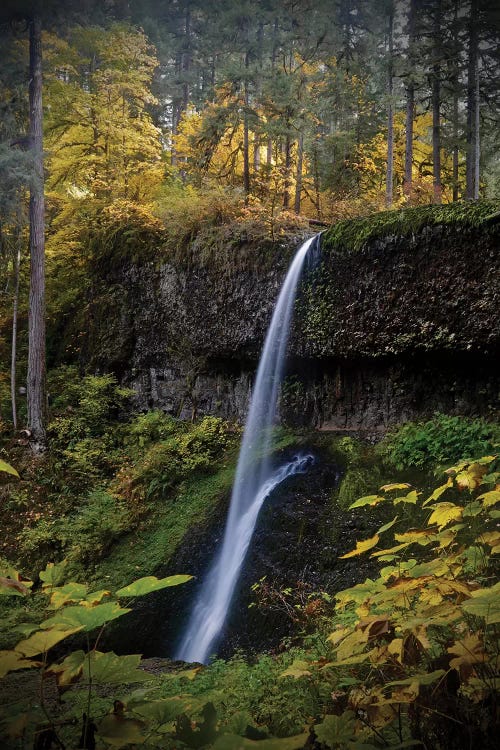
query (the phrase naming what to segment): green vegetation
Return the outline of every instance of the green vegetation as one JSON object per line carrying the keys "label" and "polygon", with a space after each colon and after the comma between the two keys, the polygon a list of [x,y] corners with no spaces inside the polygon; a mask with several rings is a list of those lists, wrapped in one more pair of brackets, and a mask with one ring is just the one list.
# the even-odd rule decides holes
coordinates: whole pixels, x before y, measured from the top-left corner
{"label": "green vegetation", "polygon": [[477,455],[497,452],[500,442],[500,430],[498,424],[478,418],[471,418],[441,414],[437,414],[433,419],[423,422],[410,422],[389,433],[379,447],[379,453],[398,469],[404,469],[408,467],[429,468]]}
{"label": "green vegetation", "polygon": [[387,237],[408,237],[427,227],[442,225],[469,227],[483,227],[486,232],[490,217],[500,210],[500,204],[496,201],[480,201],[475,203],[459,202],[447,205],[422,206],[382,212],[370,216],[338,221],[322,235],[322,248],[347,253],[359,251],[368,242]]}
{"label": "green vegetation", "polygon": [[50,446],[42,461],[35,461],[24,449],[14,446],[10,452],[11,460],[19,467],[21,479],[0,485],[0,492],[11,520],[3,541],[3,551],[14,564],[33,573],[41,566],[55,559],[66,558],[72,576],[77,580],[111,581],[118,586],[141,570],[148,574],[169,561],[194,524],[205,524],[220,503],[227,499],[232,481],[239,428],[210,416],[193,423],[181,422],[159,411],[127,416],[130,392],[120,387],[112,375],[78,377],[73,367],[65,367],[51,373],[51,387],[55,395],[52,407],[53,415],[49,428]]}
{"label": "green vegetation", "polygon": [[[494,747],[498,658],[498,585],[494,579],[495,557],[500,550],[500,536],[497,530],[500,468],[494,455],[460,462],[446,470],[444,482],[426,494],[403,482],[382,485],[377,493],[357,499],[350,507],[357,512],[387,506],[391,518],[370,538],[358,541],[355,549],[343,553],[341,560],[368,554],[380,563],[380,575],[335,594],[336,604],[318,619],[310,607],[307,615],[315,618],[315,627],[300,648],[285,648],[280,655],[263,654],[251,663],[243,655],[188,669],[173,665],[153,674],[138,656],[122,656],[98,651],[101,628],[127,613],[130,599],[161,588],[184,582],[189,576],[160,579],[145,577],[112,593],[108,589],[92,592],[86,583],[66,582],[67,564],[50,565],[41,573],[38,597],[48,601],[49,611],[39,614],[39,625],[31,621],[19,628],[21,638],[14,647],[0,652],[0,672],[8,682],[11,672],[26,671],[25,688],[28,692],[34,669],[42,676],[54,675],[63,699],[54,705],[42,689],[42,702],[18,695],[14,703],[1,709],[1,730],[7,744],[53,735],[70,746],[81,732],[96,739],[98,747],[181,747],[225,749],[298,750],[307,746],[308,736],[332,750],[425,747],[445,748]],[[6,565],[0,578],[0,590],[6,600],[27,600],[34,585]],[[88,650],[59,650],[72,634],[89,633]],[[400,510],[411,507],[417,523],[408,531]]]}

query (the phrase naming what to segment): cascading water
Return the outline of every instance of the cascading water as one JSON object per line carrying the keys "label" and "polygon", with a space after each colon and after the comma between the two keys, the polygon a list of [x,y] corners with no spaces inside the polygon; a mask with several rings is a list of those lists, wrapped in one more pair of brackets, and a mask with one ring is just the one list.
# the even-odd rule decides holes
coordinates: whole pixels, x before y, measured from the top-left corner
{"label": "cascading water", "polygon": [[252,398],[243,436],[222,547],[201,590],[180,646],[175,658],[189,662],[206,662],[225,621],[240,570],[249,545],[261,506],[274,488],[288,477],[303,472],[312,459],[312,456],[299,456],[277,470],[272,469],[269,456],[272,427],[275,421],[279,388],[281,383],[292,314],[300,275],[308,252],[319,240],[319,234],[303,243],[295,255],[279,295],[267,334],[258,369]]}

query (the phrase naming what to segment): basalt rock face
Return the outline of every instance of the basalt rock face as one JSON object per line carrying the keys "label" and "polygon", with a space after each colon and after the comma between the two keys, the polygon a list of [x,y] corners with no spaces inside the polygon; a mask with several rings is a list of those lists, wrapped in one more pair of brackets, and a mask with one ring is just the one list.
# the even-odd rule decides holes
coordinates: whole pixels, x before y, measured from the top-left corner
{"label": "basalt rock face", "polygon": [[[500,302],[499,223],[481,229],[458,225],[426,227],[411,237],[392,236],[370,242],[353,254],[340,247],[325,247],[318,263],[306,271],[296,308],[295,324],[290,346],[290,367],[283,387],[282,414],[288,421],[331,429],[384,430],[388,425],[440,411],[484,415],[499,407],[495,360],[500,351]],[[109,271],[104,280],[96,281],[88,315],[88,334],[82,357],[92,370],[113,369],[123,382],[135,389],[138,408],[160,408],[180,416],[209,413],[240,420],[246,415],[256,364],[278,292],[295,249],[303,237],[276,243],[264,261],[247,246],[227,266],[168,263],[135,265]]]}

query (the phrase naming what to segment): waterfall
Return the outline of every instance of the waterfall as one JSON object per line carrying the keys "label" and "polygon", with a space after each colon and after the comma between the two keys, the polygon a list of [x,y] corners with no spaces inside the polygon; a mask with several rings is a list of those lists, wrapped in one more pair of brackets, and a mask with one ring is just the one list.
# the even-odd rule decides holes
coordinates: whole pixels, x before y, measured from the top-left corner
{"label": "waterfall", "polygon": [[295,255],[280,292],[266,337],[260,361],[239,455],[227,522],[221,549],[202,587],[180,646],[175,658],[189,662],[206,662],[225,621],[241,567],[249,545],[261,506],[274,488],[288,477],[304,471],[312,456],[298,456],[277,470],[272,469],[270,459],[271,435],[276,416],[278,395],[282,377],[291,321],[299,279],[308,250],[320,240],[318,235],[304,242]]}

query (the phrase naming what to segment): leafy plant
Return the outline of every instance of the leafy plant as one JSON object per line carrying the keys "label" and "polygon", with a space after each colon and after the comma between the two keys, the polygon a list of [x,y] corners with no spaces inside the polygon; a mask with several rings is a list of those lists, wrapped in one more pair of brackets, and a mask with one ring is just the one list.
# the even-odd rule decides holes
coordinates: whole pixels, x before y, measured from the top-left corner
{"label": "leafy plant", "polygon": [[[144,743],[146,739],[158,741],[176,717],[187,710],[189,703],[181,699],[148,701],[147,690],[133,691],[124,701],[115,701],[113,710],[98,717],[93,713],[96,687],[110,685],[132,685],[150,682],[152,676],[140,669],[140,655],[119,656],[112,652],[101,652],[98,648],[105,625],[131,611],[127,603],[135,598],[163,588],[179,585],[190,579],[190,575],[179,575],[158,579],[152,576],[140,579],[114,592],[103,590],[91,592],[86,584],[70,582],[63,584],[66,565],[64,561],[56,565],[51,563],[40,573],[41,589],[47,600],[48,616],[38,626],[31,623],[19,628],[24,636],[13,648],[0,652],[0,677],[5,678],[9,673],[26,669],[38,671],[41,686],[39,703],[35,705],[23,699],[4,707],[0,715],[0,728],[5,742],[35,738],[35,747],[65,746],[60,736],[74,721],[70,711],[62,716],[53,716],[43,688],[49,676],[54,675],[60,690],[76,685],[85,691],[85,709],[81,718],[81,736],[79,746],[85,748],[95,747],[95,734],[107,746],[122,747],[134,742]],[[33,585],[12,568],[6,568],[0,577],[0,595],[27,597]],[[61,656],[60,645],[76,633],[83,634],[88,648],[70,651]]]}
{"label": "leafy plant", "polygon": [[453,416],[437,413],[434,418],[425,422],[409,422],[392,433],[382,442],[380,449],[383,455],[398,468],[415,467],[421,468],[455,461],[476,455],[493,452],[500,441],[500,429],[498,425],[479,418],[473,419],[461,416]]}
{"label": "leafy plant", "polygon": [[[314,729],[319,740],[331,748],[358,746],[371,747],[408,747],[422,743],[429,747],[493,747],[498,663],[499,584],[494,581],[495,557],[500,551],[500,535],[497,528],[499,512],[495,507],[500,501],[499,473],[495,468],[496,456],[487,456],[475,461],[461,461],[446,471],[446,480],[427,497],[403,482],[384,485],[377,494],[362,497],[351,505],[352,510],[384,504],[393,505],[395,516],[370,538],[358,541],[355,549],[343,554],[343,559],[367,554],[383,563],[379,576],[337,594],[336,628],[328,637],[330,648],[321,660],[307,658],[282,675],[298,679],[318,668],[335,688],[327,715]],[[408,504],[418,510],[422,524],[417,528],[400,528],[400,509]],[[391,535],[392,541],[381,541]]]}

